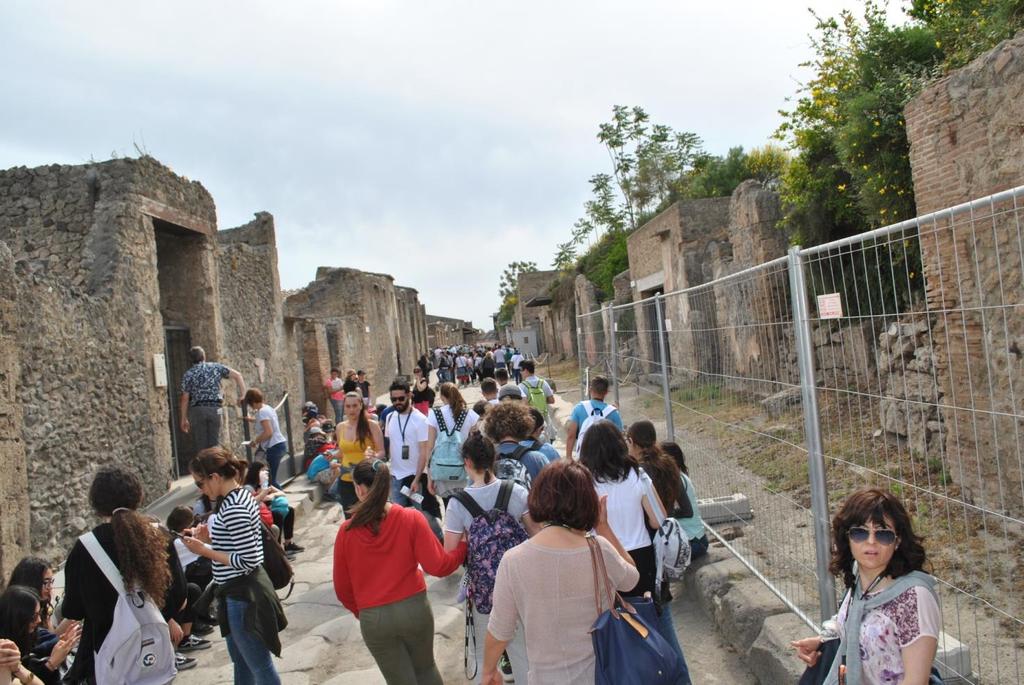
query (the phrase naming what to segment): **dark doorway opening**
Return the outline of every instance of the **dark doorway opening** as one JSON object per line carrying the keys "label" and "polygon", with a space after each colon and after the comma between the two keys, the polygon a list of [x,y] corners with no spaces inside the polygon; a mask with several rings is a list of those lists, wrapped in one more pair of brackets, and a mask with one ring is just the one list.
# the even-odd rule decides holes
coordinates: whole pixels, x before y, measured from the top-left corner
{"label": "dark doorway opening", "polygon": [[[663,294],[661,289],[642,292],[642,298],[650,298],[644,306],[646,331],[649,331],[649,338],[651,366],[650,372],[660,372],[662,364],[670,371],[671,367],[671,355],[667,327],[664,322],[665,312],[664,301],[652,299],[658,294]],[[661,360],[661,348],[659,344],[659,335],[658,310],[659,306],[662,320],[661,334],[665,352],[665,359]]]}
{"label": "dark doorway opening", "polygon": [[191,435],[181,432],[179,406],[181,396],[180,379],[191,364],[189,357],[189,351],[192,345],[190,329],[183,327],[165,326],[165,351],[168,374],[168,385],[169,417],[172,448],[172,458],[176,468],[176,476],[187,474],[189,462],[196,452]]}

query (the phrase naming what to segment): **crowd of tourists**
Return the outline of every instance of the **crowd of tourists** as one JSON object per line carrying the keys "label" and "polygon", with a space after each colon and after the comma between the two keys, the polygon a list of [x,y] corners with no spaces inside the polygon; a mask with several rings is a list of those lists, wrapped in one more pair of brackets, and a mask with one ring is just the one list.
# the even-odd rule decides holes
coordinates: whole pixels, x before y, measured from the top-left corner
{"label": "crowd of tourists", "polygon": [[424,375],[428,376],[431,369],[436,367],[438,383],[453,382],[463,388],[487,378],[497,378],[497,374],[502,371],[518,385],[522,380],[521,363],[528,358],[519,350],[514,347],[499,344],[493,347],[478,346],[454,346],[446,348],[435,348],[429,356],[425,354],[420,357],[418,365]]}
{"label": "crowd of tourists", "polygon": [[[333,554],[333,582],[338,601],[358,619],[362,640],[389,685],[443,683],[434,655],[434,619],[423,574],[443,577],[463,570],[458,592],[466,617],[465,677],[480,683],[692,683],[673,621],[671,584],[710,546],[684,452],[676,442],[660,440],[650,420],[625,421],[619,408],[607,402],[608,379],[592,376],[587,398],[575,405],[565,422],[565,446],[555,449],[552,384],[537,375],[535,361],[501,347],[483,352],[485,375],[474,375],[478,350],[438,350],[423,355],[412,377],[390,382],[387,406],[373,406],[365,373],[332,369],[324,383],[334,420],[310,402],[304,407],[306,476],[344,509]],[[295,515],[276,478],[283,452],[276,412],[234,370],[207,360],[198,347],[183,382],[182,427],[209,441],[188,464],[198,493],[193,507],[178,507],[161,523],[141,514],[143,487],[134,473],[112,465],[97,470],[88,497],[100,524],[74,542],[64,565],[64,597],[55,604],[52,566],[31,556],[19,562],[0,598],[0,683],[160,683],[196,663],[187,653],[208,648],[215,627],[225,639],[237,683],[281,683],[273,658],[282,654],[279,634],[287,625],[274,566],[302,551],[294,539]],[[828,632],[792,643],[812,683],[929,683],[941,621],[932,577],[924,573],[925,551],[901,502],[887,491],[858,490],[842,504],[832,523],[835,542],[832,568],[849,590]],[[252,414],[256,458],[248,462],[217,443],[221,402],[220,383],[231,377]],[[459,387],[479,381],[482,399],[470,407]],[[440,378],[435,390],[428,379],[435,368]]]}

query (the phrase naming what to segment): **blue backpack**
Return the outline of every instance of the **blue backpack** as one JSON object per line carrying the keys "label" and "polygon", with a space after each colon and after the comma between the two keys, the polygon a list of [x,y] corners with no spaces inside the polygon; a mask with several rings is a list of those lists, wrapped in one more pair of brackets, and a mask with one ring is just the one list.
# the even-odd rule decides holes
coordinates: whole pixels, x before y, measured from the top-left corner
{"label": "blue backpack", "polygon": [[452,496],[463,505],[473,518],[468,532],[467,573],[467,596],[479,614],[491,613],[495,576],[499,563],[505,552],[527,540],[528,536],[522,525],[508,513],[507,509],[514,486],[513,480],[502,480],[494,508],[485,512],[471,495],[464,490],[456,490]]}
{"label": "blue backpack", "polygon": [[434,412],[438,426],[438,433],[430,459],[430,476],[436,482],[461,481],[467,478],[461,451],[462,443],[461,429],[468,413],[464,409],[456,419],[454,428],[450,431],[446,427],[441,408],[434,408]]}

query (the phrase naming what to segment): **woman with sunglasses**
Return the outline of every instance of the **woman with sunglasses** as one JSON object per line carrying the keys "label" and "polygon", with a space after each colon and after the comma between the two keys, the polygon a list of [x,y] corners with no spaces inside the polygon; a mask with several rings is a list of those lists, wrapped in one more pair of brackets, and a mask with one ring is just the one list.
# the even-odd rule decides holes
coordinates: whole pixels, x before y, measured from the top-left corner
{"label": "woman with sunglasses", "polygon": [[467,546],[464,540],[448,553],[443,549],[420,512],[389,502],[391,476],[387,462],[368,458],[357,464],[352,473],[358,504],[353,508],[351,517],[341,525],[335,540],[333,579],[337,598],[359,620],[362,637],[389,685],[439,685],[443,683],[433,656],[434,621],[427,595],[423,572],[444,578],[454,572],[465,559]]}
{"label": "woman with sunglasses", "polygon": [[[928,683],[942,623],[933,577],[921,571],[927,557],[921,540],[913,531],[909,515],[899,499],[886,490],[860,489],[845,500],[832,522],[834,548],[830,570],[843,577],[847,592],[835,620],[840,641],[837,653],[824,682],[828,685],[840,684],[840,670],[845,671],[845,682],[850,684],[877,685],[883,684],[922,685]],[[809,666],[817,665],[822,637],[815,636],[793,642],[798,658]]]}
{"label": "woman with sunglasses", "polygon": [[270,654],[281,655],[281,644],[277,634],[287,625],[282,608],[263,566],[263,549],[258,506],[255,498],[243,488],[248,465],[223,447],[204,449],[190,461],[189,468],[197,487],[212,501],[221,501],[209,524],[200,524],[193,529],[193,536],[181,538],[191,552],[211,560],[214,580],[218,587],[218,620],[234,669],[234,682],[258,685],[280,685],[280,680]]}

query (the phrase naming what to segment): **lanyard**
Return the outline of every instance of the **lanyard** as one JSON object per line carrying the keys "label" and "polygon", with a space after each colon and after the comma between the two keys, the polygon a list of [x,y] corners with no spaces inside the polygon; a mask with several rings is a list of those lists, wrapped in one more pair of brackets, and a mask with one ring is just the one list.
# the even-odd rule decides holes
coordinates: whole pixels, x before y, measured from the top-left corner
{"label": "lanyard", "polygon": [[405,433],[412,416],[412,410],[410,409],[404,426],[402,425],[401,418],[401,413],[396,418],[396,423],[398,424],[403,445],[405,444]]}

